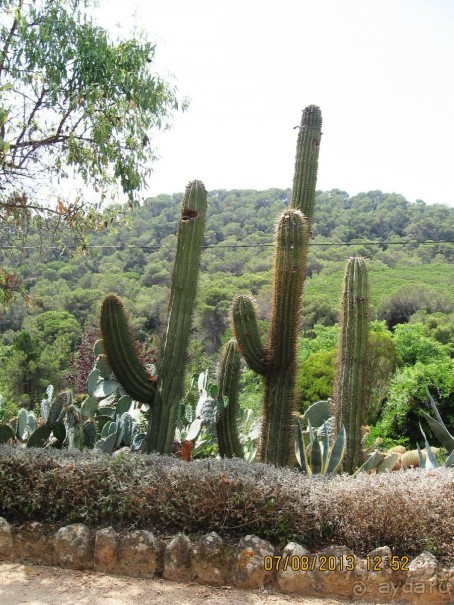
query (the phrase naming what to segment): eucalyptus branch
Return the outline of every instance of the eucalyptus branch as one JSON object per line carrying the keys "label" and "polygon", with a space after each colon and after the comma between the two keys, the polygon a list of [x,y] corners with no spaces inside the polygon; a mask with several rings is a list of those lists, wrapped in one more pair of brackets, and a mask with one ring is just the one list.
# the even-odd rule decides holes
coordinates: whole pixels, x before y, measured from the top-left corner
{"label": "eucalyptus branch", "polygon": [[1,56],[0,63],[0,79],[4,69],[5,62],[9,49],[11,43],[15,32],[17,28],[18,22],[17,18],[15,17],[11,28],[5,42]]}
{"label": "eucalyptus branch", "polygon": [[[39,110],[48,91],[44,88],[43,88],[38,98],[35,102],[34,106],[28,117],[28,119],[24,120],[26,122],[22,129],[22,130],[17,138],[15,143],[14,148],[17,148],[21,140],[25,135],[26,130],[29,128],[38,110]],[[13,153],[13,159],[15,156]],[[13,145],[10,146],[13,147]]]}

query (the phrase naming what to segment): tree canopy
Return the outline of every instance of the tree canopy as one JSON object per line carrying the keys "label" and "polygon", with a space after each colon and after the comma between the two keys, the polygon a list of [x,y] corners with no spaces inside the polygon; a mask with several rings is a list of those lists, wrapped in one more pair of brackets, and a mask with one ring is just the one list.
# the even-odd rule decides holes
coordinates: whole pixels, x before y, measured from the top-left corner
{"label": "tree canopy", "polygon": [[[3,241],[10,241],[12,223],[24,236],[32,219],[41,219],[50,213],[57,216],[60,226],[65,225],[79,233],[99,220],[94,211],[107,194],[119,187],[133,205],[143,187],[156,153],[152,143],[154,133],[169,126],[174,112],[188,103],[178,101],[176,88],[157,74],[153,68],[155,46],[141,36],[113,42],[108,32],[94,23],[87,12],[91,0],[1,0],[0,5],[0,228]],[[71,194],[65,194],[62,182],[76,176],[79,182],[93,188],[97,195],[94,210],[76,193],[77,187],[72,185]]]}

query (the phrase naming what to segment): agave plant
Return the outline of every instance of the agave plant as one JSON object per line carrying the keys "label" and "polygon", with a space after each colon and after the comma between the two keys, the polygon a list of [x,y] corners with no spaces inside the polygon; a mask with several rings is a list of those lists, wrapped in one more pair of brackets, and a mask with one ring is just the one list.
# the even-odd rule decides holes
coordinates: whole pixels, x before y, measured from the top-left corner
{"label": "agave plant", "polygon": [[[425,469],[430,470],[441,466],[437,460],[429,444],[425,434],[420,423],[419,426],[425,442],[425,448],[426,456],[425,458],[418,443],[417,448],[419,460],[419,467]],[[454,468],[454,448],[449,454],[445,461],[444,466],[447,467]]]}
{"label": "agave plant", "polygon": [[440,415],[434,400],[426,385],[426,390],[432,410],[434,410],[435,418],[423,411],[422,412],[433,432],[441,444],[447,451],[449,456],[454,450],[454,436],[450,434]]}
{"label": "agave plant", "polygon": [[309,419],[308,422],[310,444],[306,446],[304,442],[303,432],[303,428],[300,420],[298,418],[297,427],[297,439],[295,445],[295,451],[300,470],[304,473],[308,475],[318,474],[330,476],[334,474],[340,467],[346,451],[346,434],[345,427],[342,426],[332,447],[330,447],[329,438],[329,430],[326,420],[323,421],[322,431],[314,430]]}
{"label": "agave plant", "polygon": [[[299,424],[298,433],[300,441],[299,451],[302,450],[301,443],[305,444],[306,450],[311,448],[313,440],[312,434],[322,447],[328,434],[328,443],[331,444],[334,440],[336,421],[334,414],[335,409],[332,400],[330,399],[316,402],[310,406],[305,412],[302,418],[298,419]],[[379,438],[371,447],[363,451],[363,457],[365,461],[353,474],[353,476],[360,472],[365,472],[369,471],[382,472],[393,469],[399,458],[398,454],[388,455],[379,451],[377,447],[381,441]],[[342,429],[338,434],[337,439],[342,435]],[[315,448],[316,458],[318,445],[316,443]],[[344,450],[346,450],[348,446],[344,443]],[[309,429],[303,430],[305,424]],[[297,460],[301,467],[297,452]],[[340,462],[339,464],[336,470],[340,468]],[[341,458],[346,454],[344,451]]]}

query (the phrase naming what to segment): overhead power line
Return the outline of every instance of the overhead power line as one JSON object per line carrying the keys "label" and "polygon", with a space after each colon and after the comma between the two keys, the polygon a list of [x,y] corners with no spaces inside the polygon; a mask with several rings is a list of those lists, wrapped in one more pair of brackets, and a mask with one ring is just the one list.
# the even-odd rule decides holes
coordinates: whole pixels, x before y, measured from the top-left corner
{"label": "overhead power line", "polygon": [[[362,245],[370,245],[383,247],[394,246],[421,245],[434,245],[446,243],[454,243],[454,240],[414,240],[399,242],[382,240],[384,241],[367,241],[345,242],[311,242],[310,246],[338,247],[341,246],[352,247]],[[120,244],[114,245],[100,245],[87,245],[84,249],[110,249],[122,251],[129,249],[139,249],[151,251],[155,251],[165,249],[171,249],[171,246],[165,246],[155,245],[157,246],[129,245]],[[263,244],[210,244],[201,246],[203,249],[218,248],[258,248],[273,247],[275,242]],[[43,248],[40,246],[1,245],[0,250],[18,250],[25,251]],[[45,248],[49,250],[78,249],[80,245],[66,245],[62,246],[52,246]]]}

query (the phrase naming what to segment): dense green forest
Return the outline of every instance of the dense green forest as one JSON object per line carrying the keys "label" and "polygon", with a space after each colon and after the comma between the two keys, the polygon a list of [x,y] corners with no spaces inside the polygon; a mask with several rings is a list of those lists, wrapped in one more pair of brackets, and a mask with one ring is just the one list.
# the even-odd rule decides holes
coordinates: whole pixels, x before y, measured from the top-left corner
{"label": "dense green forest", "polygon": [[[398,411],[407,422],[408,408],[424,398],[424,385],[432,387],[444,411],[454,417],[454,283],[452,266],[454,259],[454,209],[444,206],[409,202],[400,195],[372,191],[351,197],[344,191],[317,192],[303,298],[299,352],[298,398],[300,409],[332,393],[339,301],[346,258],[355,254],[367,258],[372,314],[371,350],[374,375],[368,421],[377,435],[382,431],[392,441],[402,434]],[[142,207],[131,210],[116,208],[123,220],[90,235],[85,249],[73,252],[68,248],[52,249],[30,232],[28,248],[0,250],[0,266],[17,273],[27,296],[18,296],[0,310],[0,357],[3,370],[0,380],[3,412],[22,405],[30,407],[39,402],[47,385],[81,391],[92,362],[91,347],[97,335],[99,306],[104,296],[111,291],[123,298],[145,356],[152,358],[159,339],[166,304],[176,241],[176,224],[182,193],[149,198]],[[262,328],[266,332],[270,311],[274,222],[288,203],[289,190],[272,189],[265,191],[241,190],[211,191],[197,303],[194,314],[189,373],[209,368],[214,373],[219,346],[230,336],[229,309],[235,293],[252,293],[256,299]],[[247,369],[243,374],[242,405],[257,410],[261,386]]]}

